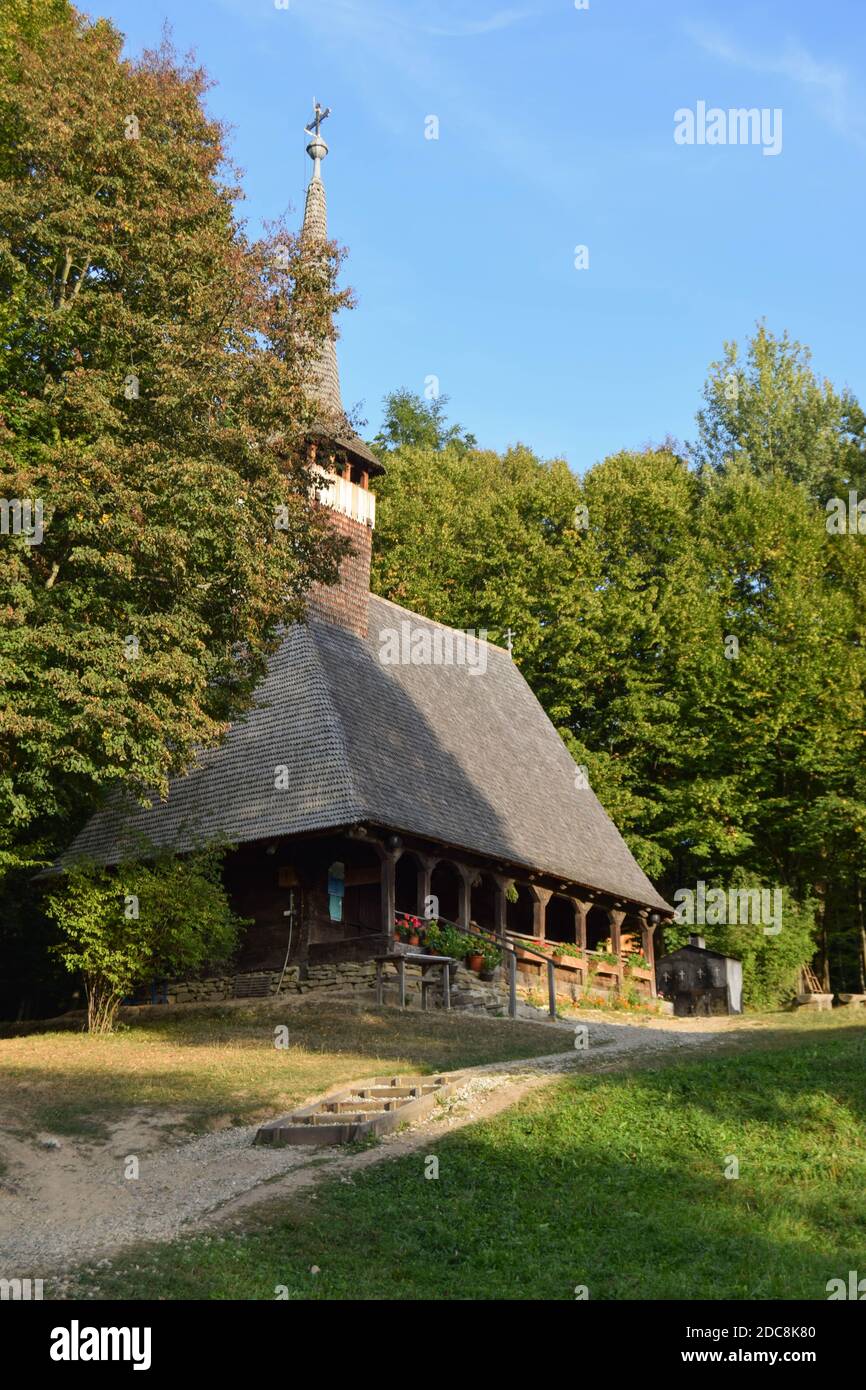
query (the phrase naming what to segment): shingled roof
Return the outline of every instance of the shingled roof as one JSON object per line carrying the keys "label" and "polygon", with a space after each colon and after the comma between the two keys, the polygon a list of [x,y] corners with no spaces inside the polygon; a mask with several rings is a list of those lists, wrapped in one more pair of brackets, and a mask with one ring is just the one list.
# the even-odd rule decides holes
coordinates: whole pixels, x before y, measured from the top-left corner
{"label": "shingled roof", "polygon": [[[154,845],[181,851],[217,837],[239,843],[368,823],[469,851],[514,867],[543,872],[653,908],[669,910],[637,864],[591,789],[576,786],[576,765],[508,653],[485,642],[486,671],[463,665],[382,664],[384,634],[410,622],[413,635],[449,631],[376,595],[369,596],[369,635],[364,639],[334,624],[314,620],[289,630],[245,720],[233,726],[221,748],[203,753],[195,770],[173,781],[168,798],[147,808],[129,806],[117,794],[87,825],[61,861],[61,868],[84,856],[104,864],[114,863],[144,835]],[[276,768],[287,768],[287,789],[275,789]]]}

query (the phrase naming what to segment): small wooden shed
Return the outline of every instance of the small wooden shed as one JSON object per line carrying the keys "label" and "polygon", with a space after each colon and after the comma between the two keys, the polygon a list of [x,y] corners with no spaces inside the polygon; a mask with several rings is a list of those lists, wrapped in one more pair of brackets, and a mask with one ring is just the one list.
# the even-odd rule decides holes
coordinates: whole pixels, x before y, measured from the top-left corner
{"label": "small wooden shed", "polygon": [[656,966],[657,989],[659,996],[672,1001],[676,1016],[689,1016],[742,1013],[742,965],[739,960],[707,948],[703,937],[692,934],[688,944],[660,958]]}

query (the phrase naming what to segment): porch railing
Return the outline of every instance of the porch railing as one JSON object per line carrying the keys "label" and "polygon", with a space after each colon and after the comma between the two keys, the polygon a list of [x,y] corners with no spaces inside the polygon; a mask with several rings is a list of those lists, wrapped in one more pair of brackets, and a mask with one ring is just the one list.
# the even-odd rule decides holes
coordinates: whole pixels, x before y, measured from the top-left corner
{"label": "porch railing", "polygon": [[[499,933],[492,930],[475,926],[463,926],[439,915],[432,920],[439,924],[449,927],[466,936],[475,936],[482,940],[494,943],[503,951],[507,963],[509,996],[508,1013],[511,1018],[517,1017],[517,948],[507,932]],[[521,940],[517,946],[545,960],[547,967],[548,1001],[549,1014],[552,1019],[556,1018],[555,968],[553,960],[544,952],[531,946],[525,946]],[[416,914],[398,913],[394,915],[413,918]]]}
{"label": "porch railing", "polygon": [[[439,915],[433,919],[436,923],[452,928],[465,936],[473,936],[494,943],[503,950],[504,958],[507,963],[509,994],[509,1016],[515,1017],[517,1008],[516,982],[517,968],[517,951],[523,951],[545,962],[547,974],[548,1010],[551,1018],[556,1018],[556,965],[550,954],[532,943],[537,939],[523,937],[515,933],[506,931],[501,933],[474,925],[463,926]],[[625,962],[621,952],[618,961],[615,965],[603,960],[597,968],[599,973],[612,975],[621,985]],[[582,952],[587,964],[591,967],[594,959],[608,953],[594,951],[584,948]],[[412,913],[397,912],[394,917],[425,922],[424,918]],[[558,943],[547,943],[554,947]]]}

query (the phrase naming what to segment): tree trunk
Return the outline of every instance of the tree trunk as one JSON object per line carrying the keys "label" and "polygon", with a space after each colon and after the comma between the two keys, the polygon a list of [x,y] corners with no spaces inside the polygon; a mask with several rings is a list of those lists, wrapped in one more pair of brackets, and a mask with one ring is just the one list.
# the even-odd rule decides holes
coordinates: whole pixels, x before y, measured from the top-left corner
{"label": "tree trunk", "polygon": [[866,922],[864,918],[863,889],[862,881],[858,876],[857,881],[857,891],[860,945],[859,964],[860,993],[866,993]]}
{"label": "tree trunk", "polygon": [[107,981],[100,977],[90,977],[85,978],[87,998],[87,1016],[88,1032],[95,1034],[107,1034],[113,1031],[122,998]]}
{"label": "tree trunk", "polygon": [[829,954],[826,921],[826,901],[828,885],[824,883],[814,884],[817,897],[818,934],[820,945],[821,983],[824,992],[830,992],[830,971]]}

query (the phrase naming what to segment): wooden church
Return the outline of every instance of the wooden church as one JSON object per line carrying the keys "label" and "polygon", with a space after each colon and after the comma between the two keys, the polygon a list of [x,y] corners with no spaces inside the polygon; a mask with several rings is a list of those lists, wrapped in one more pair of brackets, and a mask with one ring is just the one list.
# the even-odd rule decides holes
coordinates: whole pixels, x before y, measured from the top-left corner
{"label": "wooden church", "polygon": [[[82,857],[110,866],[139,839],[180,852],[217,839],[235,846],[226,859],[226,880],[236,911],[252,920],[235,966],[238,975],[281,969],[287,959],[304,969],[317,962],[371,959],[394,942],[395,912],[421,913],[432,895],[444,919],[576,946],[584,963],[599,952],[599,970],[620,981],[623,944],[645,956],[647,992],[654,992],[653,932],[659,920],[672,914],[634,859],[506,650],[441,626],[369,591],[376,480],[385,470],[375,455],[345,424],[334,341],[322,347],[310,386],[324,421],[342,421],[312,442],[323,473],[318,500],[352,546],[336,585],[310,593],[307,622],[288,629],[248,714],[192,770],[172,782],[167,798],[141,808],[114,797],[87,824],[58,866]],[[327,153],[318,107],[307,150],[314,165],[306,196],[303,236],[321,240],[328,235],[321,163]]]}

